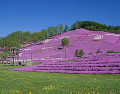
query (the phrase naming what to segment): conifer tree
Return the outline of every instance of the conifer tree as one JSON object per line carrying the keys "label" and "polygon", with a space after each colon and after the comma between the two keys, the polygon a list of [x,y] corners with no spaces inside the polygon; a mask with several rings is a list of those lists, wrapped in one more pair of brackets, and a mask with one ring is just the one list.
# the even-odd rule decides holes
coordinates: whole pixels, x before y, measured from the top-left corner
{"label": "conifer tree", "polygon": [[79,55],[78,49],[77,48],[74,54],[75,57],[78,57]]}
{"label": "conifer tree", "polygon": [[83,50],[82,48],[79,52],[79,56],[83,56],[84,54]]}

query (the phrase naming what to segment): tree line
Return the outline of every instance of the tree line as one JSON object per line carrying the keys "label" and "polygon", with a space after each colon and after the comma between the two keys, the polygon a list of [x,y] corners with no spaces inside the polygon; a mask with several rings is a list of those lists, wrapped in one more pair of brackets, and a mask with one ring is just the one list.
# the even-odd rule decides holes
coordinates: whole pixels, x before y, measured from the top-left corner
{"label": "tree line", "polygon": [[101,31],[113,33],[120,34],[120,26],[114,26],[110,25],[108,26],[104,24],[102,24],[92,21],[78,21],[72,25],[70,30],[74,30],[82,28],[94,31]]}
{"label": "tree line", "polygon": [[5,52],[6,50],[6,52],[9,51],[9,48],[14,46],[19,48],[21,47],[20,43],[22,44],[32,42],[41,41],[47,39],[49,37],[50,37],[60,34],[64,32],[68,32],[69,30],[69,26],[67,25],[63,26],[63,24],[58,24],[58,25],[54,27],[55,26],[48,27],[47,29],[43,29],[39,32],[30,33],[29,31],[17,31],[7,35],[6,37],[1,37],[0,40],[0,49],[6,46]]}

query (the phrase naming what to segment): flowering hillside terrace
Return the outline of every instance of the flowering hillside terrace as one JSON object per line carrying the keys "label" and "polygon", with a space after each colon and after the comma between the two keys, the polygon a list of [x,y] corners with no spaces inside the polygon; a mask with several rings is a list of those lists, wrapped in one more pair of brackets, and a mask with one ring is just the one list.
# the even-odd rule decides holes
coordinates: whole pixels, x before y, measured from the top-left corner
{"label": "flowering hillside terrace", "polygon": [[102,54],[100,55],[92,56],[85,59],[77,60],[73,62],[62,63],[58,62],[58,63],[51,62],[37,65],[27,67],[12,69],[9,70],[20,71],[24,71],[39,72],[47,72],[62,73],[66,73],[81,74],[120,74],[120,54]]}

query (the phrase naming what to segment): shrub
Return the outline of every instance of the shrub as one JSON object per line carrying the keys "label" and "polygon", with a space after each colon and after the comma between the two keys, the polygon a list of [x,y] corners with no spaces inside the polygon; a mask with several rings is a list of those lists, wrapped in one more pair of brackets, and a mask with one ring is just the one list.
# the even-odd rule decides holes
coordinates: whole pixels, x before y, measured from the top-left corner
{"label": "shrub", "polygon": [[91,53],[90,51],[89,55],[93,55],[92,51]]}
{"label": "shrub", "polygon": [[95,53],[97,54],[104,52],[103,51],[102,52],[99,48],[97,52]]}
{"label": "shrub", "polygon": [[120,53],[120,52],[115,51],[111,50],[109,50],[105,53]]}
{"label": "shrub", "polygon": [[79,56],[83,56],[84,54],[83,50],[82,48],[79,52]]}
{"label": "shrub", "polygon": [[78,49],[77,48],[74,54],[75,57],[78,57],[79,55]]}
{"label": "shrub", "polygon": [[7,59],[7,52],[2,52],[4,53],[0,53],[1,60],[2,59]]}

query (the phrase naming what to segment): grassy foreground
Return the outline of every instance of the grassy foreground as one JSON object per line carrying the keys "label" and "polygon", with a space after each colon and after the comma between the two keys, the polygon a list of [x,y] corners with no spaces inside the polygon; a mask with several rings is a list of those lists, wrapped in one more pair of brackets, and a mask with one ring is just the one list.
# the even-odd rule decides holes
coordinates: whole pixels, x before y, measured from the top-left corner
{"label": "grassy foreground", "polygon": [[96,74],[73,74],[55,73],[46,73],[32,72],[14,71],[8,71],[8,69],[10,69],[19,67],[21,66],[0,66],[0,94],[38,94],[71,94],[69,93],[76,94],[120,94],[120,74],[104,74],[100,75]]}

